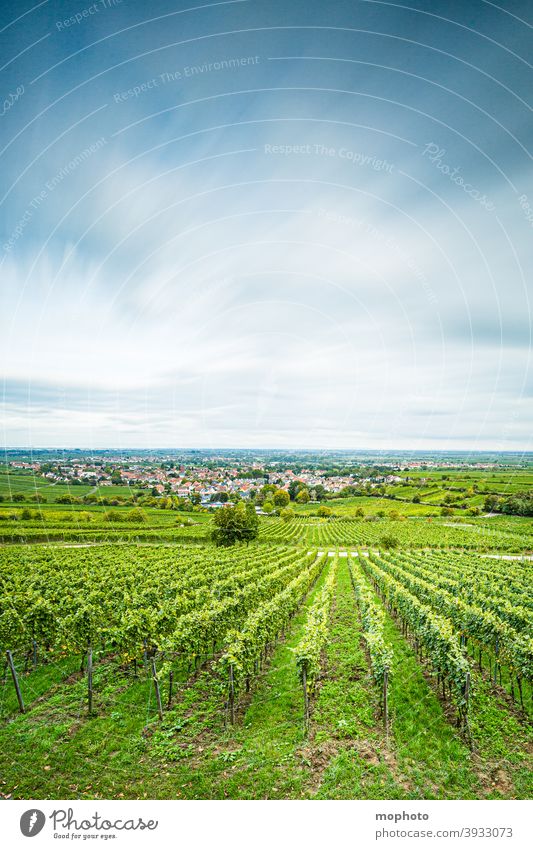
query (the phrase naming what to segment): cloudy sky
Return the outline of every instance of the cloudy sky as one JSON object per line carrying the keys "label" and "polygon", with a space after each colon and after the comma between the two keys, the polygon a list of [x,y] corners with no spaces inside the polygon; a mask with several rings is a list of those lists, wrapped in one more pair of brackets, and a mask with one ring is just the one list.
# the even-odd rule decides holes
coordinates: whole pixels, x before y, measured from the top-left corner
{"label": "cloudy sky", "polygon": [[407,4],[369,0],[235,0],[227,2],[112,0],[2,3],[0,23],[1,76],[0,413],[4,446],[378,448],[532,450],[533,384],[530,370],[533,245],[532,82],[533,9],[529,1],[412,0]]}

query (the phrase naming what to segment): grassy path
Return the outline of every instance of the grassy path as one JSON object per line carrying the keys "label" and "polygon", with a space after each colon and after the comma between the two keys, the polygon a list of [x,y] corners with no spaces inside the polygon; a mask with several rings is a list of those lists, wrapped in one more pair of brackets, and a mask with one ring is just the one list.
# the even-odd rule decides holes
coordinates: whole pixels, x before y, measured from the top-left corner
{"label": "grassy path", "polygon": [[470,750],[456,730],[446,718],[443,707],[438,697],[426,679],[414,652],[399,632],[391,617],[387,616],[385,629],[387,639],[394,650],[394,664],[390,690],[391,718],[391,741],[400,771],[407,777],[410,798],[445,799],[465,799],[478,797],[481,789],[471,762]]}
{"label": "grassy path", "polygon": [[392,757],[385,750],[382,731],[378,717],[379,709],[376,689],[371,679],[346,558],[339,558],[336,600],[332,616],[329,644],[325,660],[325,678],[314,706],[309,744],[307,748],[308,757],[313,769],[310,779],[310,795],[317,798],[330,799],[369,798],[394,798],[396,785]]}
{"label": "grassy path", "polygon": [[390,690],[391,730],[389,745],[386,745],[380,723],[376,689],[368,672],[369,667],[363,643],[346,561],[340,560],[337,605],[332,628],[332,640],[328,653],[328,680],[322,689],[315,711],[315,742],[323,739],[331,749],[333,740],[338,750],[325,769],[317,795],[321,798],[473,798],[481,791],[476,773],[470,762],[470,752],[446,718],[439,700],[427,683],[417,659],[390,618],[386,618],[386,636],[395,653]]}

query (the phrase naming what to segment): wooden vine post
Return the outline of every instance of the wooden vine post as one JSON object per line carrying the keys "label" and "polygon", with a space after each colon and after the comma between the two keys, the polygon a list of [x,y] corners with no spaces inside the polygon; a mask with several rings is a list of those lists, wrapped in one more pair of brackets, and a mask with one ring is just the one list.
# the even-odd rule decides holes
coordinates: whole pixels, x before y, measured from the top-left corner
{"label": "wooden vine post", "polygon": [[88,685],[88,711],[91,715],[93,711],[93,662],[92,647],[89,645],[87,653],[87,677]]}
{"label": "wooden vine post", "polygon": [[168,699],[167,708],[170,709],[172,700],[173,688],[173,682],[174,674],[172,670],[170,670],[169,675],[168,695]]}
{"label": "wooden vine post", "polygon": [[307,738],[309,731],[309,721],[310,717],[309,712],[309,699],[307,685],[307,674],[306,665],[304,664],[302,668],[302,681],[304,700],[304,733]]}
{"label": "wooden vine post", "polygon": [[388,704],[388,684],[389,670],[386,666],[384,670],[383,681],[383,709],[384,725],[387,745],[389,740],[389,727]]}
{"label": "wooden vine post", "polygon": [[25,708],[23,699],[19,684],[17,675],[11,651],[7,650],[6,653],[7,661],[11,672],[19,706],[20,712],[25,714]]}
{"label": "wooden vine post", "polygon": [[234,673],[233,664],[230,664],[229,669],[229,710],[230,722],[233,726],[235,722],[235,696],[234,677]]}
{"label": "wooden vine post", "polygon": [[470,672],[468,671],[466,674],[464,689],[464,696],[465,702],[463,720],[463,728],[469,735],[468,716],[470,696],[471,682]]}
{"label": "wooden vine post", "polygon": [[159,719],[162,720],[163,718],[163,711],[162,704],[161,695],[157,673],[154,654],[152,654],[150,661],[151,666],[152,678],[156,695],[158,710]]}
{"label": "wooden vine post", "polygon": [[494,650],[495,654],[494,666],[493,681],[493,685],[496,686],[497,682],[498,671],[499,663],[498,664],[499,656],[499,642],[498,637],[496,637]]}

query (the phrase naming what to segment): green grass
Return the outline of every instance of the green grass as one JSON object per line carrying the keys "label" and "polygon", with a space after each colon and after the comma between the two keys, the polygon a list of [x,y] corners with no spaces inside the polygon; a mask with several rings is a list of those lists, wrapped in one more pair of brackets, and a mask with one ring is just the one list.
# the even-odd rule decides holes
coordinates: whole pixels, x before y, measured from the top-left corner
{"label": "green grass", "polygon": [[[7,498],[12,494],[22,493],[28,497],[37,494],[42,495],[49,502],[55,502],[58,497],[69,495],[76,497],[82,497],[90,493],[103,498],[124,497],[129,499],[138,488],[125,485],[115,485],[95,487],[85,483],[79,484],[73,484],[55,483],[40,475],[29,472],[20,473],[16,471],[0,471],[0,494]],[[146,490],[147,495],[151,490]]]}
{"label": "green grass", "polygon": [[88,717],[86,707],[86,678],[56,684],[42,702],[34,703],[26,715],[16,715],[0,734],[1,770],[5,783],[3,789],[18,798],[113,798],[124,792],[128,782],[144,774],[139,756],[145,746],[142,731],[146,721],[154,718],[152,685],[149,679],[134,683],[129,676],[117,674],[117,670],[110,663],[95,667],[96,716]]}
{"label": "green grass", "polygon": [[7,497],[12,493],[23,493],[29,495],[37,493],[41,493],[50,486],[49,481],[39,476],[12,473],[0,472],[0,495]]}

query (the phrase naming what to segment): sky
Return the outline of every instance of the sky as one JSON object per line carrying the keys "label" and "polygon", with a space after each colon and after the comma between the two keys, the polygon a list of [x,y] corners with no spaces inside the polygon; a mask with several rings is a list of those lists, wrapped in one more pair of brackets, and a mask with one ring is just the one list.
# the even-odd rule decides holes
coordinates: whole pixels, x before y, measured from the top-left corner
{"label": "sky", "polygon": [[127,0],[17,2],[0,4],[0,69],[3,103],[0,107],[0,431],[4,446],[105,448],[252,447],[532,451],[533,383],[530,366],[533,247],[532,84],[533,9],[530,2],[411,0],[404,4],[374,0],[232,0],[212,3]]}

